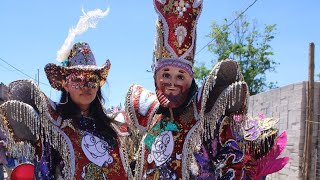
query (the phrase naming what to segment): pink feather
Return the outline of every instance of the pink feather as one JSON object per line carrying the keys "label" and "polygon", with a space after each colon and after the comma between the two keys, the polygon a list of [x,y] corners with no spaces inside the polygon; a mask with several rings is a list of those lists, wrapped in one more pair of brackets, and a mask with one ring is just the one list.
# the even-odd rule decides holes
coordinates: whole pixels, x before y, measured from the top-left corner
{"label": "pink feather", "polygon": [[289,157],[285,157],[277,159],[280,154],[282,153],[286,146],[287,138],[286,132],[283,132],[276,140],[273,146],[273,147],[269,153],[257,161],[257,170],[254,178],[252,179],[259,179],[263,176],[265,176],[269,174],[271,174],[280,170],[288,163],[289,159]]}

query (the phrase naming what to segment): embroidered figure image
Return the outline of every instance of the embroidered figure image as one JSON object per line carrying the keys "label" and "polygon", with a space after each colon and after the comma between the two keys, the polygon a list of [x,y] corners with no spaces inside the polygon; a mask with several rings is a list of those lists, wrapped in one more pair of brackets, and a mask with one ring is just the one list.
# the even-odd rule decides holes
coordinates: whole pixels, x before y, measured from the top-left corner
{"label": "embroidered figure image", "polygon": [[157,166],[160,166],[166,162],[170,157],[173,151],[173,147],[174,143],[172,133],[171,131],[166,131],[157,136],[157,137],[152,145],[151,152],[148,157],[148,162],[151,163],[154,161]]}
{"label": "embroidered figure image", "polygon": [[97,137],[90,134],[86,134],[82,139],[82,141],[81,143],[82,149],[88,159],[92,162],[101,167],[105,165],[106,166],[107,166],[113,162],[113,159],[111,155],[109,154],[108,149],[109,148],[108,143],[104,141]]}
{"label": "embroidered figure image", "polygon": [[176,175],[175,174],[167,165],[172,159],[171,155],[173,154],[174,144],[174,138],[172,132],[178,132],[178,128],[175,124],[171,122],[167,122],[166,120],[161,120],[160,122],[156,124],[150,133],[149,132],[146,138],[145,137],[145,142],[150,153],[148,154],[148,158],[147,160],[149,164],[153,163],[154,162],[156,166],[155,168],[146,170],[144,174],[144,178],[152,174],[154,178],[159,179],[176,179]]}

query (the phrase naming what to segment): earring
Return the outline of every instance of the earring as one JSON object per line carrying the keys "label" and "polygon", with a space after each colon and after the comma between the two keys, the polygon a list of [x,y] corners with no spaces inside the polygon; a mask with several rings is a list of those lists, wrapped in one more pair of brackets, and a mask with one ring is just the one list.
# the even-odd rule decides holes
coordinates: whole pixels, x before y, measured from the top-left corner
{"label": "earring", "polygon": [[100,100],[99,96],[97,96],[98,100],[102,106],[104,103],[102,103],[101,98]]}
{"label": "earring", "polygon": [[68,102],[68,90],[66,96],[66,101],[65,102],[61,102],[58,104],[67,104]]}

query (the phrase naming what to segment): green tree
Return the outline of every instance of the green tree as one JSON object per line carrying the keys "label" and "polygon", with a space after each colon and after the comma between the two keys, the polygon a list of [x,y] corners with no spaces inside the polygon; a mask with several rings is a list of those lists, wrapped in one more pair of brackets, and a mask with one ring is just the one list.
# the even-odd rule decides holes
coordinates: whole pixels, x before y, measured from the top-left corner
{"label": "green tree", "polygon": [[[212,31],[208,36],[213,40],[208,46],[208,50],[217,56],[218,61],[229,58],[238,61],[241,67],[244,78],[248,85],[251,95],[266,91],[268,89],[277,88],[277,82],[267,82],[266,77],[266,72],[275,72],[275,67],[279,64],[271,58],[274,54],[270,45],[270,43],[274,38],[274,32],[276,29],[276,25],[265,25],[264,30],[259,32],[255,21],[249,22],[246,17],[237,15],[238,18],[230,25],[227,23],[227,19],[225,19],[223,24],[219,25],[214,21],[212,25]],[[210,72],[203,64],[194,67],[196,80],[201,83]],[[213,65],[213,60],[210,65]]]}
{"label": "green tree", "polygon": [[206,76],[210,73],[210,69],[208,69],[206,68],[204,63],[203,62],[199,64],[200,65],[195,67],[197,68],[194,68],[194,78],[197,80],[198,84],[203,84],[206,79]]}

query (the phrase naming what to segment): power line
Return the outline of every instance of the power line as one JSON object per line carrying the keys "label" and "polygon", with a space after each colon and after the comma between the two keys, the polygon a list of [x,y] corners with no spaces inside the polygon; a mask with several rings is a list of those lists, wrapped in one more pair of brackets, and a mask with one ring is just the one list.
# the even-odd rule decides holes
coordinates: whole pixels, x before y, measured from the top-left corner
{"label": "power line", "polygon": [[[17,68],[12,65],[3,59],[1,57],[0,60],[2,61],[17,71],[26,76],[29,78],[30,78],[35,81],[38,81],[36,79],[30,76]],[[45,83],[43,83],[39,81],[39,83],[43,85],[49,86],[51,86]]]}
{"label": "power line", "polygon": [[[243,11],[230,23],[226,26],[224,30],[226,30],[230,26],[237,20],[250,8],[259,0],[256,0],[251,4]],[[200,53],[203,49],[210,45],[210,44],[215,40],[213,39],[210,41],[197,52],[196,55]]]}
{"label": "power line", "polygon": [[[2,66],[1,71],[4,71],[13,72],[18,70],[10,69],[7,67],[1,64],[0,65],[1,68]],[[21,69],[21,71],[22,71],[22,70]]]}
{"label": "power line", "polygon": [[7,71],[15,71],[17,70],[12,70],[1,64],[0,63],[0,67],[4,68],[1,70],[4,71],[6,70]]}

